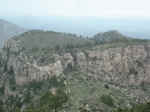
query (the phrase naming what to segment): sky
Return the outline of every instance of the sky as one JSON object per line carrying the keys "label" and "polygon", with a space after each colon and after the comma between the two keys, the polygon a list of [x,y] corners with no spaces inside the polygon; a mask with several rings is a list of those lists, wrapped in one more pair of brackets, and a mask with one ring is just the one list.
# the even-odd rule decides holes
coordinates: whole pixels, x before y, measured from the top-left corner
{"label": "sky", "polygon": [[19,16],[79,16],[91,16],[95,17],[112,18],[126,18],[130,17],[130,18],[134,17],[145,18],[150,18],[150,12],[149,14],[150,9],[149,4],[150,4],[150,0],[0,0],[0,15],[3,16],[8,16],[14,15]]}
{"label": "sky", "polygon": [[149,3],[150,5],[150,0],[0,0],[0,19],[3,19],[22,27],[26,29],[38,29],[51,30],[55,31],[62,32],[74,33],[89,36],[97,34],[95,33],[104,32],[110,30],[117,30],[126,35],[132,36],[133,37],[146,38],[150,38],[150,32],[149,34],[150,26],[150,8]]}

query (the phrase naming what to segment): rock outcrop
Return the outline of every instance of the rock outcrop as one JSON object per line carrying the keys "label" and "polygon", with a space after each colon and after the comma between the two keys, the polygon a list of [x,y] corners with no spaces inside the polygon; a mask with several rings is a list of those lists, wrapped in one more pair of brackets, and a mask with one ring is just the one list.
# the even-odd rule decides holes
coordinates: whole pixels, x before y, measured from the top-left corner
{"label": "rock outcrop", "polygon": [[[55,93],[57,84],[56,84],[47,79],[57,78],[53,80],[56,81],[61,77],[64,82],[60,83],[67,88],[65,92],[72,95],[71,98],[76,100],[77,99],[76,103],[72,102],[74,106],[79,105],[82,101],[86,102],[91,101],[92,105],[96,103],[98,98],[105,93],[115,99],[116,97],[115,105],[124,105],[119,103],[124,100],[126,106],[131,106],[132,103],[142,103],[150,100],[149,90],[150,84],[150,45],[145,43],[146,44],[136,44],[123,46],[111,47],[103,49],[101,45],[93,46],[93,48],[88,49],[79,49],[81,48],[72,49],[75,51],[64,51],[60,53],[56,52],[50,52],[50,50],[43,51],[37,51],[39,55],[34,55],[34,53],[31,53],[21,46],[20,40],[9,39],[5,44],[3,49],[0,50],[0,93],[0,97],[3,97],[4,102],[6,105],[5,101],[8,101],[9,96],[13,96],[18,97],[24,99],[29,96],[34,96],[35,99],[38,99],[41,92],[51,91],[53,95]],[[102,108],[104,104],[98,101],[99,107]],[[86,93],[87,99],[82,92],[88,92]],[[28,104],[22,103],[23,104],[22,108]],[[90,94],[94,92],[93,96]],[[50,58],[52,60],[49,63]],[[49,59],[44,59],[48,57]],[[42,52],[42,55],[39,54]],[[53,84],[53,86],[50,85]]]}
{"label": "rock outcrop", "polygon": [[122,85],[123,86],[135,85],[138,86],[142,83],[144,82],[149,83],[150,81],[150,77],[149,79],[150,73],[150,65],[149,61],[150,45],[131,45],[133,46],[129,46],[122,48],[123,47],[115,48],[110,48],[103,51],[100,51],[99,49],[91,51],[91,50],[86,51],[87,56],[86,57],[85,53],[81,52],[77,54],[78,63],[82,71],[87,72],[87,74],[96,75],[96,78],[99,79],[106,81],[111,82]]}
{"label": "rock outcrop", "polygon": [[[30,57],[26,56],[22,51],[24,50],[19,46],[19,41],[16,42],[15,40],[11,39],[5,43],[3,52],[4,56],[3,55],[3,60],[5,60],[6,68],[9,72],[12,69],[15,75],[16,84],[21,85],[25,84],[34,80],[37,81],[43,80],[51,77],[55,75],[56,76],[58,76],[63,73],[63,67],[60,60],[58,60],[54,63],[44,66],[40,66],[36,64],[36,61],[32,58],[34,57]],[[32,60],[30,63],[29,60]]]}
{"label": "rock outcrop", "polygon": [[[54,56],[55,60],[55,62],[44,66],[40,66],[36,64],[36,60],[35,60],[30,55],[30,57],[23,53],[23,49],[19,45],[19,41],[16,41],[12,39],[10,39],[5,43],[3,53],[6,56],[1,56],[1,58],[3,57],[8,70],[12,68],[15,74],[16,82],[18,84],[23,84],[33,80],[41,80],[55,75],[58,76],[63,73],[64,69],[65,69],[69,66],[78,66],[82,72],[86,72],[88,76],[95,77],[98,81],[99,79],[105,81],[106,81],[124,86],[129,86],[131,85],[138,86],[143,83],[150,83],[150,45],[131,45],[124,47],[110,48],[103,50],[103,51],[98,48],[94,50],[77,51],[75,56],[72,56],[71,53],[66,53],[65,52],[63,56],[58,55],[58,54]],[[32,60],[32,62],[30,61],[28,60]]]}

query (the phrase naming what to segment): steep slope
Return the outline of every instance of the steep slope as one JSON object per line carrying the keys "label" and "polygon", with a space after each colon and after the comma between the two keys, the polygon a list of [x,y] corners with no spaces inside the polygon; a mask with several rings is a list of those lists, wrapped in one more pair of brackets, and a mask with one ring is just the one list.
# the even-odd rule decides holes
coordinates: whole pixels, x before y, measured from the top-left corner
{"label": "steep slope", "polygon": [[127,41],[129,38],[123,35],[117,31],[116,30],[112,30],[112,31],[105,32],[103,33],[99,33],[94,36],[94,38],[97,42],[102,43],[109,42],[122,41]]}
{"label": "steep slope", "polygon": [[25,32],[25,33],[14,38],[16,40],[20,40],[22,46],[26,48],[26,49],[43,48],[53,48],[60,47],[58,48],[67,47],[79,46],[87,44],[89,41],[89,44],[92,43],[91,41],[77,36],[74,34],[69,34],[56,32],[50,31],[34,30],[30,30],[32,31]]}
{"label": "steep slope", "polygon": [[[13,111],[18,112],[17,109],[21,109],[26,110],[25,112],[33,111],[34,112],[43,111],[48,112],[52,110],[59,112],[65,111],[68,112],[112,112],[113,109],[119,107],[123,108],[128,107],[130,108],[136,104],[143,103],[150,101],[150,94],[149,96],[150,88],[150,70],[150,64],[149,60],[150,56],[150,45],[148,42],[141,40],[133,40],[129,43],[124,41],[120,43],[116,42],[115,46],[110,43],[92,45],[87,47],[87,44],[79,47],[74,46],[68,50],[57,52],[52,52],[50,47],[56,46],[55,45],[49,46],[54,42],[50,39],[54,37],[58,39],[62,37],[60,34],[62,33],[51,32],[31,31],[23,34],[22,37],[17,37],[10,39],[6,42],[2,51],[0,51],[0,96],[2,104],[2,108],[7,112]],[[82,43],[92,41],[76,37],[64,37],[63,37],[67,42],[67,44],[70,44],[69,39],[72,38],[75,40],[71,43],[75,42],[75,43],[83,41]],[[39,47],[35,53],[23,52],[26,51],[31,51],[29,50],[35,47]],[[62,108],[56,108],[59,101],[64,103],[64,105],[58,105]],[[33,40],[30,40],[29,36],[33,35]],[[25,43],[30,41],[30,45],[26,45]],[[47,93],[54,94],[51,96],[47,95]],[[61,93],[60,90],[57,94],[57,89],[61,89]],[[66,44],[62,42],[62,46]],[[34,44],[31,44],[35,42],[34,41],[38,41]],[[52,34],[55,36],[48,36]],[[40,38],[41,40],[35,40]],[[46,41],[42,40],[42,39],[46,39]],[[50,101],[54,101],[54,104]],[[63,99],[58,99],[61,97]],[[36,54],[38,51],[38,55]],[[48,34],[45,36],[43,35]]]}
{"label": "steep slope", "polygon": [[8,22],[4,20],[0,19],[0,47],[2,47],[4,43],[4,41],[5,41],[9,38],[19,34],[25,32],[25,29],[22,28],[14,24]]}

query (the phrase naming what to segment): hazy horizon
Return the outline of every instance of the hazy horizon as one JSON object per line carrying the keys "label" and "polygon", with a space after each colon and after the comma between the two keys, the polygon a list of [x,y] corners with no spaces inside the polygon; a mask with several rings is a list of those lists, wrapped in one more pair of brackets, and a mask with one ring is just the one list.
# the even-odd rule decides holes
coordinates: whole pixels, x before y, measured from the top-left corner
{"label": "hazy horizon", "polygon": [[150,20],[148,19],[142,19],[138,18],[136,19],[132,18],[130,19],[122,18],[118,19],[116,18],[112,19],[110,18],[92,17],[74,17],[56,16],[14,16],[6,16],[4,17],[0,17],[0,19],[3,19],[9,21],[9,22],[17,24],[17,25],[27,29],[38,29],[55,31],[60,32],[75,33],[79,35],[90,36],[92,36],[96,34],[96,33],[103,32],[111,30],[117,30],[126,35],[139,38],[150,38],[150,32],[149,34],[150,24]]}
{"label": "hazy horizon", "polygon": [[112,1],[108,0],[54,0],[12,0],[14,1],[7,0],[3,0],[5,1],[1,1],[0,8],[0,18],[16,24],[24,28],[29,29],[38,29],[51,30],[59,32],[62,32],[75,33],[79,35],[91,36],[97,33],[112,30],[117,30],[126,35],[134,37],[143,38],[150,38],[150,32],[149,34],[150,24],[150,15],[149,11],[150,9],[149,5],[150,1],[146,0],[139,1],[135,0],[125,0],[127,1],[115,0]]}

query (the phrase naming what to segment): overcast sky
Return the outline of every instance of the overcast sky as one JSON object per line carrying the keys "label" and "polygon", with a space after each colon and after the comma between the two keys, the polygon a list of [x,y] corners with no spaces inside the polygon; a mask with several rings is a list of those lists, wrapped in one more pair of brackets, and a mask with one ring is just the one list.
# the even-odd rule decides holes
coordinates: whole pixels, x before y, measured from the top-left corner
{"label": "overcast sky", "polygon": [[11,15],[32,16],[50,16],[54,15],[61,16],[88,16],[107,17],[133,17],[150,18],[150,12],[149,14],[150,8],[150,0],[0,0],[0,15],[3,16]]}

